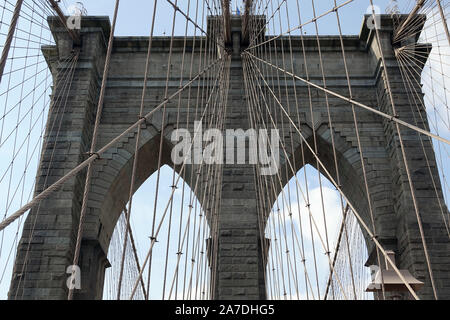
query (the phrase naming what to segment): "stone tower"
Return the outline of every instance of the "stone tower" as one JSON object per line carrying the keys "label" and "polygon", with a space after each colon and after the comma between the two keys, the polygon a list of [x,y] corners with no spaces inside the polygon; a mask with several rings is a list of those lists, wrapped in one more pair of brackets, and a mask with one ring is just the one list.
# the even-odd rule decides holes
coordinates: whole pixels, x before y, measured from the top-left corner
{"label": "stone tower", "polygon": [[[393,123],[366,110],[358,109],[368,182],[372,196],[377,238],[384,247],[395,252],[398,267],[409,271],[426,285],[418,294],[422,298],[433,298],[398,138]],[[67,299],[66,268],[72,263],[85,177],[85,173],[80,173],[28,214],[19,247],[9,294],[10,299]],[[257,211],[257,192],[255,186],[255,171],[252,165],[224,165],[221,184],[222,196],[220,204],[217,240],[217,269],[214,299],[266,299],[263,258]],[[36,193],[57,180],[83,160],[90,144],[110,28],[108,17],[85,17],[82,22],[80,55],[70,87],[69,98],[63,111],[59,101],[52,101],[48,123],[61,116],[63,121],[57,137],[51,126],[47,126],[46,143],[38,173]],[[80,299],[101,299],[105,269],[108,265],[107,252],[114,227],[127,199],[134,147],[136,137],[135,132],[109,150],[95,164],[80,260],[83,288],[74,295]],[[350,104],[330,97],[334,129],[330,131],[322,92],[313,88],[314,120],[312,124],[308,106],[308,92],[305,83],[298,82],[301,129],[307,140],[311,142],[314,128],[318,141],[318,150],[325,165],[335,174],[330,137],[335,137],[343,191],[370,226],[369,215]],[[351,58],[350,75],[355,99],[389,114],[391,110],[383,68],[388,69],[398,111],[402,120],[413,124],[418,111],[412,111],[391,43],[392,23],[389,17],[383,15],[380,33],[387,66],[383,65],[373,30],[363,25],[358,36],[344,37],[345,50]],[[102,118],[98,146],[102,146],[137,121],[148,37],[116,37],[114,44]],[[443,224],[439,207],[421,145],[425,146],[435,180],[440,181],[430,140],[409,129],[401,128],[428,244],[439,298],[450,298],[450,243]],[[226,121],[226,128],[249,128],[242,56],[245,44],[241,36],[239,17],[233,17],[229,92]],[[138,187],[157,169],[161,126],[161,113],[142,129],[137,182]],[[343,66],[339,38],[334,36],[320,36],[320,42],[326,74],[332,76],[327,86],[347,97],[347,84]],[[153,44],[150,85],[150,105],[157,103],[164,97],[164,83],[160,80],[165,74],[168,38],[156,38]],[[73,49],[72,40],[52,17],[49,21],[57,46],[42,48],[57,83],[59,69],[68,67],[62,61]],[[311,79],[320,80],[317,38],[305,36],[304,41]],[[162,153],[163,164],[171,165],[170,153],[172,146],[169,139],[175,117],[169,103],[165,133],[166,141]],[[305,76],[301,43],[299,37],[292,37],[294,67],[298,75]],[[183,38],[174,38],[173,65],[177,70],[183,47]],[[285,149],[295,151],[290,156],[297,161],[296,168],[301,169],[299,140]],[[365,233],[370,258],[367,264],[375,264],[374,246]],[[292,178],[285,169],[286,163],[282,161],[280,171],[285,184]],[[282,102],[295,105],[294,94],[282,97]],[[293,94],[293,80],[289,79],[282,84]],[[48,168],[51,150],[57,144],[52,167]],[[314,156],[305,153],[305,161],[315,167]],[[26,273],[20,273],[29,247]],[[279,38],[278,45],[287,45],[287,38]],[[44,172],[50,171],[48,181],[44,181]],[[443,204],[441,190],[438,183],[439,196]]]}

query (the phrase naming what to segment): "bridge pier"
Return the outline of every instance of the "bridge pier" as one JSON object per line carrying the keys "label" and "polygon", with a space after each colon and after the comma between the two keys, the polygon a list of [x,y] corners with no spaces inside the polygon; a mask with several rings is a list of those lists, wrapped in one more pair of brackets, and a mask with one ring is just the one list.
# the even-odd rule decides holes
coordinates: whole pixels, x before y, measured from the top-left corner
{"label": "bridge pier", "polygon": [[[266,293],[264,276],[265,267],[260,228],[265,224],[258,215],[257,206],[255,166],[246,164],[225,164],[223,168],[222,190],[218,221],[218,239],[217,266],[214,296],[215,299],[266,299]],[[231,21],[231,36],[232,40],[229,94],[226,117],[226,129],[236,130],[241,129],[245,131],[250,128],[250,122],[244,85],[243,64],[241,54],[243,49],[242,44],[241,17],[232,16]],[[248,161],[249,149],[248,142],[246,142],[246,158]]]}

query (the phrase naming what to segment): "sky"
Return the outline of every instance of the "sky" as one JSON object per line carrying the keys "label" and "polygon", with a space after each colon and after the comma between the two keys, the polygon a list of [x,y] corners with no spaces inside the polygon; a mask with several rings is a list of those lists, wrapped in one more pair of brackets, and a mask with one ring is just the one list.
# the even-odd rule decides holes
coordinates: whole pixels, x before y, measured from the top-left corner
{"label": "sky", "polygon": [[[153,1],[139,0],[122,0],[120,6],[120,10],[117,23],[117,30],[116,35],[121,36],[131,36],[135,35],[148,36],[150,28],[151,18],[153,10]],[[344,34],[358,34],[362,23],[362,15],[367,12],[370,4],[369,0],[355,0],[355,1],[341,8],[340,11],[343,17],[353,17],[350,19],[343,19],[342,24]],[[107,15],[112,17],[115,1],[111,0],[84,0],[83,4],[89,15]],[[159,0],[158,3],[158,11],[160,15],[169,18],[162,23],[158,23],[155,27],[155,34],[161,34],[165,33],[169,35],[171,31],[171,21],[173,10],[168,2]],[[320,33],[327,34],[337,34],[335,18],[332,16],[319,19]],[[329,10],[334,4],[334,0],[321,0],[315,2],[317,16]],[[300,1],[303,19],[305,21],[312,18],[312,13],[310,1]],[[290,24],[294,25],[297,20],[296,15],[297,9],[296,2],[292,0],[287,1],[292,20]],[[390,0],[374,0],[375,5],[380,7],[381,12],[383,13]],[[175,30],[175,34],[184,35],[184,23],[178,23]],[[186,13],[188,0],[178,1],[178,6]],[[242,1],[238,0],[233,0],[231,6],[234,12],[237,6],[242,6]],[[191,0],[191,5],[190,16],[194,17],[195,1]],[[62,0],[69,8],[71,4],[70,0]],[[276,0],[272,2],[275,8],[279,5]],[[338,5],[347,1],[337,0]],[[307,28],[307,32],[315,32],[314,30]],[[178,21],[184,21],[183,17]]]}
{"label": "sky", "polygon": [[[34,177],[40,149],[40,138],[45,127],[46,109],[51,91],[51,81],[44,59],[39,53],[40,46],[53,43],[50,33],[40,26],[28,25],[24,20],[23,29],[30,28],[34,35],[30,38],[25,32],[15,43],[14,56],[27,56],[25,63],[29,66],[23,71],[20,66],[24,59],[17,61],[9,61],[5,70],[16,71],[3,79],[0,88],[0,110],[4,116],[0,119],[2,123],[0,141],[0,195],[0,212],[4,211],[7,216],[28,201],[32,194]],[[144,260],[149,242],[151,218],[153,211],[156,175],[152,175],[135,194],[132,219],[140,260]],[[153,12],[153,1],[139,0],[121,0],[115,36],[148,36]],[[11,267],[14,255],[14,244],[21,231],[17,223],[1,235],[3,249],[0,255],[0,299],[6,298],[11,274]],[[356,0],[340,9],[343,34],[358,34],[361,28],[363,16],[368,10],[370,4],[369,0]],[[339,198],[331,184],[324,177],[324,196],[330,235],[337,234],[340,221]],[[159,271],[153,273],[151,298],[160,299],[163,283],[161,275],[165,254],[163,246],[155,245],[153,262]],[[155,35],[170,35],[173,10],[166,0],[158,0],[158,22],[155,28]],[[112,17],[115,0],[85,0],[83,3],[88,15],[99,15]],[[310,167],[308,172],[312,197],[315,199],[312,211],[322,229],[319,187],[315,170]],[[159,217],[168,198],[174,171],[166,166],[161,169],[161,188],[167,188],[161,194],[157,210]],[[319,34],[337,34],[335,16],[329,15],[318,20]],[[113,298],[116,290],[110,286],[117,271],[117,266],[107,270],[105,290],[105,298]],[[317,16],[327,11],[334,5],[334,0],[315,0]],[[291,27],[298,24],[296,1],[287,0]],[[326,279],[328,264],[322,253],[318,257],[320,271],[324,278],[319,280],[322,290]],[[313,18],[310,1],[301,1],[303,22]],[[280,24],[270,25],[267,33],[276,34],[287,30],[287,22],[283,18]],[[181,188],[175,192],[173,212],[179,212],[181,208]],[[184,35],[184,18],[180,17],[176,20],[175,35]],[[445,117],[446,110],[430,108],[429,113],[431,117]],[[34,44],[34,48],[27,53],[20,49],[27,37]],[[436,130],[443,135],[448,134],[448,128],[442,126],[441,121],[436,121]],[[181,221],[179,216],[173,214],[173,226],[186,226],[186,220]],[[447,98],[446,93],[440,93],[435,87],[430,99]],[[169,259],[168,275],[173,273],[176,258],[173,254]],[[389,0],[373,1],[384,12]],[[293,202],[293,207],[304,207],[305,203],[301,199]],[[63,0],[62,8],[67,10],[73,2],[69,0]],[[110,260],[118,261],[117,251],[108,253]],[[187,11],[187,1],[177,1],[181,9]],[[169,228],[165,227],[161,234],[161,240],[167,238]],[[306,34],[315,34],[315,30],[309,25],[304,30]],[[34,19],[45,25],[44,17],[35,15]],[[7,25],[0,23],[1,34],[6,34]],[[20,120],[24,130],[15,130],[15,125]],[[188,202],[185,198],[182,210],[189,211]],[[172,249],[177,247],[177,241],[172,239],[169,244]],[[232,8],[241,5],[241,1],[232,1]],[[17,85],[13,92],[7,93],[6,89]],[[4,20],[8,20],[8,13],[3,10]],[[437,66],[432,64],[428,74],[435,74],[431,70]],[[194,6],[191,6],[190,16],[194,16]],[[11,150],[18,155],[11,159]],[[294,187],[294,180],[290,180],[290,188]],[[115,235],[114,241],[118,243],[119,235]],[[24,172],[25,162],[30,164]],[[272,5],[276,6],[278,0],[274,0]],[[24,86],[19,86],[22,81],[26,81]],[[189,28],[189,34],[193,34],[193,29]],[[424,79],[431,79],[425,73]],[[339,5],[346,1],[338,0]],[[433,58],[439,60],[439,54]],[[30,90],[34,86],[39,90]],[[302,170],[297,176],[302,177]],[[189,194],[189,187],[184,191]],[[282,206],[284,214],[287,209]],[[306,249],[312,251],[311,245]],[[441,162],[446,164],[445,157]],[[306,295],[302,291],[301,298]],[[133,275],[132,267],[129,272]],[[291,297],[297,296],[292,292]],[[4,42],[4,36],[0,38]]]}

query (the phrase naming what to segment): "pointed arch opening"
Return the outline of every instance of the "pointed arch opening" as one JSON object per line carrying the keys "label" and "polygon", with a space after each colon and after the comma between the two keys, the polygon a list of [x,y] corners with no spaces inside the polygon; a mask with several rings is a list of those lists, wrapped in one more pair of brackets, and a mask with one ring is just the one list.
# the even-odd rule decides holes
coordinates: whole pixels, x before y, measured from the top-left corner
{"label": "pointed arch opening", "polygon": [[[209,288],[211,279],[207,248],[210,235],[210,229],[202,207],[194,192],[182,178],[178,179],[178,174],[168,165],[163,165],[160,170],[158,198],[156,200],[157,172],[153,173],[139,188],[134,195],[126,248],[124,258],[120,294],[119,293],[119,281],[123,256],[123,245],[127,223],[126,218],[127,206],[121,213],[112,236],[108,252],[110,267],[106,269],[103,295],[103,299],[129,299],[135,285],[138,284],[133,299],[138,300],[150,299],[155,300],[165,299],[170,300],[209,299]],[[157,232],[156,241],[152,247],[152,240]],[[178,180],[178,184],[174,187],[173,182]],[[142,272],[141,281],[139,276]]]}
{"label": "pointed arch opening", "polygon": [[265,229],[265,236],[270,244],[268,248],[266,262],[266,285],[268,296],[273,299],[302,300],[328,300],[353,299],[362,300],[373,299],[373,295],[364,291],[370,282],[370,269],[365,266],[368,259],[368,252],[365,238],[358,222],[347,205],[331,182],[311,165],[307,164],[290,179],[276,199],[267,221]]}

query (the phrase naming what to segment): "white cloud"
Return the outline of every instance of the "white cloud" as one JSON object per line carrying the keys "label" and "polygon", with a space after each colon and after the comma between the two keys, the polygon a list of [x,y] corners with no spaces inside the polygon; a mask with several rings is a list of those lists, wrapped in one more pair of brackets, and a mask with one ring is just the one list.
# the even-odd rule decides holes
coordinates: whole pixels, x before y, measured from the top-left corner
{"label": "white cloud", "polygon": [[[312,225],[314,239],[318,238],[317,228],[321,237],[325,241],[327,233],[330,240],[337,234],[341,222],[342,214],[339,195],[336,191],[328,187],[322,187],[323,193],[320,192],[320,188],[315,188],[309,191],[310,210],[308,210],[306,200],[302,198],[300,203],[291,203],[290,205],[286,204],[280,211],[284,218],[288,227],[285,229],[290,230],[290,211],[292,214],[292,219],[294,226],[299,235],[300,229],[300,217],[304,238],[310,241],[311,239],[311,234],[310,229]],[[278,223],[277,218],[273,222]],[[327,231],[325,233],[325,223]],[[312,219],[310,219],[310,214],[311,213]],[[324,206],[322,206],[322,198]],[[272,226],[272,222],[268,223]],[[313,221],[310,225],[310,220]]]}

